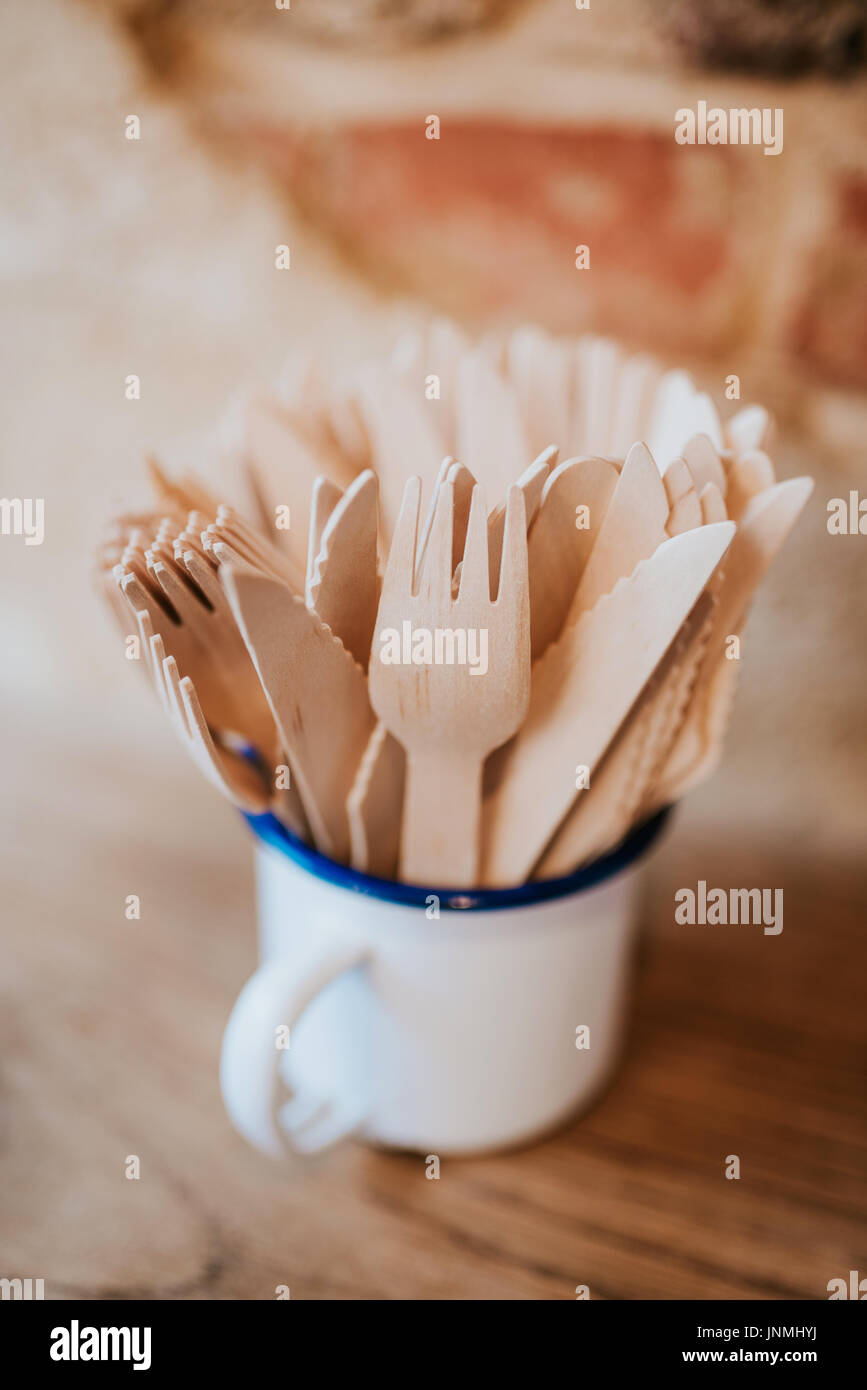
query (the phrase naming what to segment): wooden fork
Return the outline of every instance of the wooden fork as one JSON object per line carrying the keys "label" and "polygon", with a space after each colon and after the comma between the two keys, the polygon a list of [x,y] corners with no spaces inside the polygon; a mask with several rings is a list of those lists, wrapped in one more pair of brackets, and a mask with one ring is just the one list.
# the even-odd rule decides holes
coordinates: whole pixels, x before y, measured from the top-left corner
{"label": "wooden fork", "polygon": [[[217,576],[214,564],[200,546],[196,548],[182,533],[174,542],[158,541],[146,551],[146,580],[121,565],[117,567],[118,582],[133,611],[147,613],[153,633],[160,637],[165,655],[174,657],[178,668],[195,685],[189,710],[180,696],[167,702],[168,713],[183,727],[186,719],[187,734],[194,741],[206,767],[225,760],[215,756],[202,731],[218,730],[224,738],[233,737],[253,747],[271,778],[286,760],[279,734],[259,678]],[[304,817],[296,792],[289,796],[288,823],[303,833]],[[164,679],[160,686],[161,667],[152,671],[158,692],[172,694]],[[243,768],[239,776],[242,790],[250,784]]]}
{"label": "wooden fork", "polygon": [[[167,654],[161,635],[154,633],[149,614],[140,609],[135,615],[146,663],[161,704],[180,741],[206,779],[242,810],[257,814],[269,809],[272,799],[268,784],[258,766],[236,753],[219,745],[212,735],[203,713],[193,680],[181,676],[175,657]],[[297,829],[294,820],[286,820],[292,829]],[[302,833],[302,824],[298,822],[297,833]]]}
{"label": "wooden fork", "polygon": [[[458,595],[453,597],[454,481],[441,484],[421,574],[416,573],[421,480],[415,477],[407,482],[384,578],[370,668],[370,699],[381,721],[407,750],[407,781],[401,835],[401,875],[405,880],[462,887],[477,883],[480,845],[481,777],[485,756],[512,736],[524,718],[529,700],[530,656],[526,529],[523,492],[516,485],[509,488],[497,598],[490,597],[486,508],[480,486],[473,489]],[[437,630],[454,638],[450,663],[443,645],[441,663],[384,663],[385,639],[404,632],[406,622],[416,634],[423,629],[434,643]],[[472,634],[479,655],[487,642],[487,669],[460,661],[459,633],[466,639],[465,659]]]}
{"label": "wooden fork", "polygon": [[161,632],[169,655],[174,654],[181,629],[184,637],[178,664],[194,681],[211,726],[238,735],[254,746],[269,766],[273,766],[279,743],[276,727],[257,676],[211,563],[189,548],[176,557],[167,545],[156,545],[147,551],[148,573],[169,604],[176,619],[175,627],[167,627],[161,609],[150,611],[155,630]]}

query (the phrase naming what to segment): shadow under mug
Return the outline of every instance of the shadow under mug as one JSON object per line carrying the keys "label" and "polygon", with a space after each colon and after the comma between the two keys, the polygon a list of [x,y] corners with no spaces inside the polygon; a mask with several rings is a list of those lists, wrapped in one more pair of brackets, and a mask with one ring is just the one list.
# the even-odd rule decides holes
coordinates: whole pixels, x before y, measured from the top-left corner
{"label": "shadow under mug", "polygon": [[634,830],[615,850],[568,876],[504,889],[461,891],[418,887],[372,877],[333,862],[293,836],[270,814],[246,817],[255,835],[261,965],[244,987],[233,1009],[223,1040],[220,1077],[225,1106],[234,1126],[253,1146],[273,1155],[320,1150],[350,1134],[372,1143],[440,1155],[478,1152],[525,1143],[559,1124],[592,1100],[615,1068],[625,1018],[641,863],[668,819],[668,807]]}

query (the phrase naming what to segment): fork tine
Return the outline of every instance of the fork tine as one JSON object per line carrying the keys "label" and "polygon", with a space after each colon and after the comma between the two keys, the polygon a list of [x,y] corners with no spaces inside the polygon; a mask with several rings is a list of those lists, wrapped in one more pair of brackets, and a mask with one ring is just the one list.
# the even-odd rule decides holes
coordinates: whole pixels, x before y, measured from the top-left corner
{"label": "fork tine", "polygon": [[191,678],[183,677],[178,684],[177,695],[186,724],[194,761],[213,784],[244,808],[258,813],[267,808],[269,797],[260,772],[242,758],[218,746],[205,718],[195,686]]}
{"label": "fork tine", "polygon": [[160,634],[155,632],[150,639],[150,657],[159,697],[164,710],[174,725],[178,718],[174,708],[174,704],[166,678],[163,664],[167,658],[164,642]]}
{"label": "fork tine", "polygon": [[149,565],[154,561],[161,561],[171,566],[174,558],[174,542],[171,533],[160,537],[155,537],[145,552],[146,559]]}
{"label": "fork tine", "polygon": [[273,547],[267,548],[249,528],[240,528],[233,522],[219,521],[203,530],[201,537],[206,554],[219,560],[217,548],[218,542],[228,545],[244,564],[264,571],[294,587],[290,574]]}
{"label": "fork tine", "polygon": [[152,596],[148,593],[136,574],[132,571],[127,569],[122,562],[114,566],[113,575],[119,587],[129,602],[134,611],[148,610]]}
{"label": "fork tine", "polygon": [[[556,465],[558,454],[557,446],[548,446],[515,481],[524,495],[527,526],[529,530],[539,507],[544,487],[548,477]],[[489,570],[492,593],[499,591],[499,573],[502,560],[506,506],[504,501],[491,511],[488,520]]]}
{"label": "fork tine", "polygon": [[212,515],[194,509],[189,512],[184,528],[183,534],[189,534],[192,538],[197,539],[200,535],[201,531],[205,529],[211,522],[214,519]]}
{"label": "fork tine", "polygon": [[180,554],[175,557],[190,579],[196,586],[213,609],[219,610],[226,600],[217,578],[214,566],[202,555],[188,546],[182,548]]}
{"label": "fork tine", "polygon": [[215,524],[210,524],[207,528],[203,528],[201,535],[201,540],[203,548],[206,554],[210,559],[217,560],[216,551],[215,546],[220,543],[221,533],[219,526]]}
{"label": "fork tine", "polygon": [[159,695],[159,680],[153,666],[151,644],[154,632],[150,617],[147,611],[143,609],[135,609],[132,614],[135,620],[147,670],[156,687]]}
{"label": "fork tine", "polygon": [[483,488],[477,484],[473,489],[462,567],[458,601],[490,602],[490,585],[488,559],[487,514]]}
{"label": "fork tine", "polygon": [[502,553],[496,602],[503,600],[509,606],[520,605],[522,601],[528,602],[528,559],[526,529],[526,506],[523,491],[518,485],[512,485],[508,491]]}
{"label": "fork tine", "polygon": [[473,491],[478,481],[464,464],[455,462],[450,469],[447,477],[454,487],[453,543],[451,565],[452,574],[462,559],[465,547],[467,527]]}
{"label": "fork tine", "polygon": [[193,737],[193,729],[182,694],[180,673],[174,656],[169,655],[164,658],[162,665],[167,698],[171,710],[180,724],[182,730],[188,738]]}
{"label": "fork tine", "polygon": [[144,656],[144,660],[148,675],[154,687],[159,702],[165,712],[169,713],[161,669],[155,655],[153,646],[155,635],[149,613],[145,609],[135,610],[133,614],[137,627]]}
{"label": "fork tine", "polygon": [[433,486],[417,547],[416,566],[417,573],[421,573],[434,517],[437,499],[441,486],[446,480],[456,461],[448,454],[443,459]]}
{"label": "fork tine", "polygon": [[115,567],[115,577],[128,602],[134,611],[144,610],[148,612],[155,627],[160,627],[160,617],[165,624],[166,619],[176,625],[179,621],[177,614],[158,586],[143,582],[138,573],[127,569],[123,563]]}
{"label": "fork tine", "polygon": [[149,590],[153,589],[155,593],[159,593],[158,586],[152,585],[148,572],[143,545],[134,544],[131,540],[124,549],[121,556],[120,563],[124,570],[134,573],[142,585]]}
{"label": "fork tine", "polygon": [[188,621],[196,616],[196,609],[205,606],[198,597],[192,585],[185,583],[173,563],[169,563],[155,555],[153,551],[148,551],[148,566],[156,581],[174,608],[184,621]]}
{"label": "fork tine", "polygon": [[191,512],[186,527],[175,536],[174,545],[175,554],[191,549],[204,558],[208,558],[202,539],[202,532],[206,530],[211,523],[204,514]]}
{"label": "fork tine", "polygon": [[391,544],[383,584],[383,593],[388,593],[393,597],[410,598],[413,593],[416,544],[421,492],[421,478],[416,476],[407,480],[400,509]]}
{"label": "fork tine", "polygon": [[423,570],[419,581],[419,592],[424,601],[449,602],[451,598],[451,581],[453,570],[453,551],[455,483],[447,480],[440,487],[437,497],[433,520],[426,548]]}
{"label": "fork tine", "polygon": [[247,559],[227,542],[222,540],[212,540],[209,548],[214,555],[219,565],[224,565],[245,572],[253,571],[258,574],[264,573],[260,566]]}
{"label": "fork tine", "polygon": [[198,696],[192,678],[184,677],[178,683],[177,691],[185,716],[188,729],[192,738],[210,751],[213,741],[207,722],[204,716]]}

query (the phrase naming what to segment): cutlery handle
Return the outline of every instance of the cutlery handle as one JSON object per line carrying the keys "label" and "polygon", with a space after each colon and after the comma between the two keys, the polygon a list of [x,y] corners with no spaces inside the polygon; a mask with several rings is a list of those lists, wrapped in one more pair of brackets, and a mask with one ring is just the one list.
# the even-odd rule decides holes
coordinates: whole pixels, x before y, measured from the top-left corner
{"label": "cutlery handle", "polygon": [[401,878],[410,883],[456,888],[477,886],[480,842],[482,764],[472,755],[444,747],[408,754],[406,787],[401,834]]}
{"label": "cutlery handle", "polygon": [[330,982],[367,959],[367,949],[362,945],[316,936],[290,954],[260,966],[238,997],[224,1035],[220,1068],[220,1084],[227,1111],[236,1130],[258,1149],[275,1157],[285,1156],[287,1140],[294,1150],[307,1153],[324,1149],[357,1128],[365,1117],[349,1104],[327,1096],[292,1093],[287,1097],[279,1068],[283,1055],[275,1040],[279,1028],[293,1029],[305,1010]]}

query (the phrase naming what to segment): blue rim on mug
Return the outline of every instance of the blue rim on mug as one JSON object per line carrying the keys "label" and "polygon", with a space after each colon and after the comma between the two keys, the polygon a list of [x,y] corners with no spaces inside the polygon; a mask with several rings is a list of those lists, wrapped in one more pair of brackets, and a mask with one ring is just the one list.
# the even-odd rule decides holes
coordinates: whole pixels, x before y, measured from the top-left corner
{"label": "blue rim on mug", "polygon": [[640,858],[655,842],[668,820],[672,807],[667,805],[635,828],[610,852],[565,876],[523,883],[513,887],[470,890],[449,888],[438,889],[408,884],[372,876],[330,859],[294,835],[271,813],[256,814],[242,813],[255,836],[315,876],[349,891],[404,905],[424,907],[431,894],[440,898],[440,908],[456,911],[478,910],[491,911],[528,906],[577,893],[596,886],[620,873]]}

